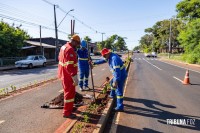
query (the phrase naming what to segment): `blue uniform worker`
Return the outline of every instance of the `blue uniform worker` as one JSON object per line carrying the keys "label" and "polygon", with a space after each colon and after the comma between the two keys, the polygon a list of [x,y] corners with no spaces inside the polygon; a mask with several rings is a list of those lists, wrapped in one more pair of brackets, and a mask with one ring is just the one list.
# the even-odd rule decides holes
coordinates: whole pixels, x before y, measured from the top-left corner
{"label": "blue uniform worker", "polygon": [[101,64],[107,61],[108,59],[108,63],[113,75],[113,78],[110,83],[111,83],[111,89],[110,96],[114,98],[115,96],[117,99],[117,105],[115,109],[117,111],[123,111],[124,108],[123,103],[123,87],[125,82],[126,76],[127,78],[127,73],[123,64],[123,62],[120,57],[116,54],[109,51],[108,49],[104,48],[101,53],[102,55],[106,60],[100,60],[93,63],[96,64]]}
{"label": "blue uniform worker", "polygon": [[[81,48],[77,50],[78,58],[78,65],[80,74],[79,79],[79,87],[81,91],[84,90],[89,90],[88,85],[89,70],[88,55],[87,45],[86,41],[83,40],[81,43]],[[84,85],[84,89],[83,87]]]}

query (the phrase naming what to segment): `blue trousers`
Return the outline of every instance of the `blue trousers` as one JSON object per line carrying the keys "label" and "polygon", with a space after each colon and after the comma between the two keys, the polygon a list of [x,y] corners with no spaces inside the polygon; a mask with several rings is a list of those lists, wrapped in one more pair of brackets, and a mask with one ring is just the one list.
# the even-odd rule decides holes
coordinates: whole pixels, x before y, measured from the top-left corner
{"label": "blue trousers", "polygon": [[118,81],[118,85],[117,88],[113,88],[112,85],[113,81],[112,79],[110,83],[111,85],[111,89],[110,96],[114,98],[116,97],[117,99],[116,104],[117,102],[116,108],[114,109],[119,110],[123,110],[124,109],[123,102],[123,89],[125,81],[125,79],[122,79],[119,83]]}
{"label": "blue trousers", "polygon": [[80,69],[80,73],[79,82],[79,87],[81,87],[86,86],[87,88],[88,84],[89,71],[89,67],[87,70],[87,68],[85,69]]}

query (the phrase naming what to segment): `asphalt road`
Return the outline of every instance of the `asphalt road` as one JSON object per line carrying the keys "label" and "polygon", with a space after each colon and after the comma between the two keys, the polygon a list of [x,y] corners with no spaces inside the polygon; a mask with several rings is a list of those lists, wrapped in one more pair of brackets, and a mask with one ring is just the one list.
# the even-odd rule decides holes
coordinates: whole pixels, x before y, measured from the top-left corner
{"label": "asphalt road", "polygon": [[[12,133],[16,132],[23,133],[51,133],[55,131],[66,119],[62,117],[62,109],[44,109],[39,107],[46,102],[48,102],[60,94],[59,90],[62,90],[61,81],[54,81],[54,82],[28,91],[19,95],[0,101],[0,133]],[[12,71],[7,72],[11,74],[4,73],[4,76],[10,76],[10,78],[15,75],[15,78],[13,77],[16,81],[18,76],[19,80],[31,80],[26,78],[32,75],[39,75],[45,72],[47,74],[50,72],[54,76],[56,67],[54,66],[49,68],[47,67],[45,71],[41,68],[37,68],[29,70]],[[95,88],[100,86],[105,80],[105,77],[111,75],[107,62],[94,68],[93,70],[94,82]],[[88,93],[93,93],[90,91],[84,91],[83,94]],[[77,86],[76,91],[80,92]],[[22,71],[23,73],[21,76],[20,72]],[[17,72],[14,74],[10,72],[12,72]],[[27,75],[27,77],[21,78]],[[91,79],[90,81],[90,87],[91,85]],[[23,72],[27,72],[26,74]],[[4,78],[0,78],[4,80]]]}
{"label": "asphalt road", "polygon": [[38,81],[44,80],[48,79],[53,78],[56,76],[57,72],[57,65],[53,65],[51,66],[42,67],[38,67],[31,69],[15,69],[7,71],[0,71],[0,88],[4,88],[8,87],[9,89],[10,85],[13,85],[17,87],[17,88],[21,87],[26,86],[31,83],[33,84],[34,83]]}
{"label": "asphalt road", "polygon": [[[111,125],[106,127],[105,132],[120,133],[124,133],[128,132],[135,133],[156,133],[160,132],[171,133],[193,133],[200,132],[200,94],[200,70],[189,71],[190,77],[191,85],[183,85],[180,81],[184,79],[186,69],[182,68],[162,62],[157,59],[147,58],[142,54],[136,54],[133,56],[134,62],[131,64],[127,87],[125,91],[124,100],[125,110],[124,112],[116,113],[114,114],[114,118]],[[186,125],[182,124],[178,125],[170,125],[168,119],[176,119],[186,120]],[[190,69],[188,65],[186,68]]]}

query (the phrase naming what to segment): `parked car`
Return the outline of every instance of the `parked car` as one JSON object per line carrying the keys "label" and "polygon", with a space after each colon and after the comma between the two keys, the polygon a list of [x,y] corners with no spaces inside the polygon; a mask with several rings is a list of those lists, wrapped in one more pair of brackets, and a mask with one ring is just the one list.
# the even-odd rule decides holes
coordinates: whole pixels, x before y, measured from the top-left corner
{"label": "parked car", "polygon": [[143,54],[147,57],[151,57],[151,54],[149,53],[145,53]]}
{"label": "parked car", "polygon": [[151,55],[151,57],[155,57],[153,58],[157,57],[157,53],[156,52],[152,52]]}
{"label": "parked car", "polygon": [[90,56],[94,56],[94,53],[90,53]]}
{"label": "parked car", "polygon": [[17,61],[15,63],[15,67],[20,68],[24,68],[29,67],[27,68],[32,68],[36,66],[41,66],[45,67],[46,65],[46,58],[44,56],[40,55],[29,55],[31,56],[27,56],[27,58],[23,60]]}

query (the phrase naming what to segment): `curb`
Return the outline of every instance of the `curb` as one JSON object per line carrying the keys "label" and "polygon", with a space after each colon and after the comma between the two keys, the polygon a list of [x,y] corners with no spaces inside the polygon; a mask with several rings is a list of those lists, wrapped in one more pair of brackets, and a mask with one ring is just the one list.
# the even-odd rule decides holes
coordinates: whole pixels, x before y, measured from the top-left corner
{"label": "curb", "polygon": [[114,104],[113,99],[110,99],[108,102],[107,106],[104,110],[101,116],[97,125],[96,126],[97,128],[92,132],[95,133],[103,133],[104,129],[106,125],[106,122],[109,116],[112,109],[113,105]]}

